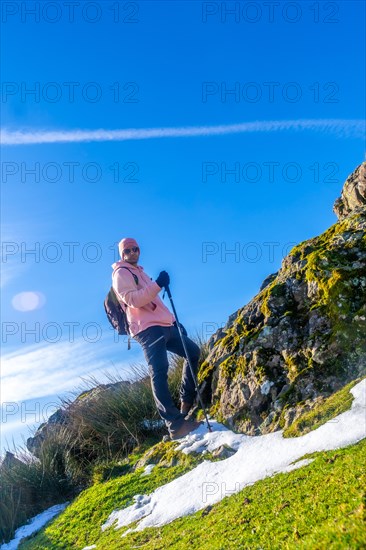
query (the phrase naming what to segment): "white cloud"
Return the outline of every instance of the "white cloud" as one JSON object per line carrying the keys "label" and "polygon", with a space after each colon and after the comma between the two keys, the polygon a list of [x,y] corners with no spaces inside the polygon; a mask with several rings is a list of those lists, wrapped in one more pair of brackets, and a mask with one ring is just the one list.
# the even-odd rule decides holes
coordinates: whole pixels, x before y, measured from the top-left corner
{"label": "white cloud", "polygon": [[101,343],[96,347],[96,343],[89,343],[81,339],[73,342],[63,342],[27,348],[21,352],[10,353],[2,357],[1,403],[10,402],[17,402],[44,397],[74,390],[82,384],[82,377],[87,378],[94,376],[100,380],[106,372],[114,373],[123,371],[123,376],[128,376],[130,363],[121,363],[114,365],[108,358],[111,348],[109,343]]}
{"label": "white cloud", "polygon": [[364,138],[364,124],[363,120],[323,119],[305,119],[303,120],[256,121],[236,124],[209,126],[197,126],[158,128],[138,128],[110,130],[106,129],[86,130],[82,129],[53,131],[43,130],[26,130],[12,131],[5,128],[1,130],[1,141],[3,145],[20,145],[50,143],[74,142],[111,141],[140,140],[173,137],[189,137],[202,136],[225,135],[239,133],[287,131],[285,130],[301,131],[305,130],[326,132],[333,134],[337,137],[349,137]]}

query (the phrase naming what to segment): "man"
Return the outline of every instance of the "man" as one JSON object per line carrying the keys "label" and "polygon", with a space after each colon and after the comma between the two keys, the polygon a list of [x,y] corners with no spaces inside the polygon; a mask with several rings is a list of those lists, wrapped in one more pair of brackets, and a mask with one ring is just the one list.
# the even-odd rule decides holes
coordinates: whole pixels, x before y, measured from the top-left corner
{"label": "man", "polygon": [[[167,350],[185,358],[184,350],[174,316],[159,297],[159,292],[171,282],[167,271],[161,271],[155,282],[145,274],[142,266],[138,265],[140,249],[135,239],[125,238],[119,242],[119,251],[121,260],[113,264],[112,284],[118,298],[125,311],[131,335],[142,346],[148,365],[154,399],[159,413],[164,420],[169,431],[171,439],[178,439],[195,430],[202,423],[185,419],[192,406],[196,395],[195,385],[187,360],[184,364],[180,392],[181,403],[180,410],[175,406],[168,387],[168,361]],[[199,348],[189,337],[184,329],[185,342],[193,369],[196,375],[200,352]]]}

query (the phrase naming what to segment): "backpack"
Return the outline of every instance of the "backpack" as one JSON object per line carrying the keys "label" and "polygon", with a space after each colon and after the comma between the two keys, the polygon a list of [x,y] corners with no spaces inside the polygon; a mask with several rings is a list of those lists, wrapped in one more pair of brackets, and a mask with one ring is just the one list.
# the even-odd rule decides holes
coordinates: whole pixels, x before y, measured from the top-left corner
{"label": "backpack", "polygon": [[[113,328],[117,331],[119,335],[130,335],[126,314],[118,299],[116,294],[112,285],[104,301],[104,308],[108,319]],[[138,277],[133,273],[126,267],[121,267],[117,269],[127,269],[131,273],[134,278],[136,285],[138,285]]]}

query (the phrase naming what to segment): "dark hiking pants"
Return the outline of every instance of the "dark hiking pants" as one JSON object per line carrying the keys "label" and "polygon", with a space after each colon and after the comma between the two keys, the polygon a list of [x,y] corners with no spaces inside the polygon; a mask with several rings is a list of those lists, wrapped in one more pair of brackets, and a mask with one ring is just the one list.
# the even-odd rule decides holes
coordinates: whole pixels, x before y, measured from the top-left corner
{"label": "dark hiking pants", "polygon": [[[152,390],[155,402],[159,413],[162,419],[164,419],[167,428],[175,430],[179,428],[183,422],[184,416],[178,409],[174,403],[168,387],[168,369],[169,365],[168,360],[167,351],[172,352],[182,357],[185,357],[184,349],[181,340],[177,327],[173,325],[168,327],[158,326],[153,326],[148,328],[134,336],[134,339],[140,343],[143,349],[146,360],[148,364]],[[181,385],[179,393],[182,401],[189,403],[193,403],[196,395],[195,385],[187,361],[185,361],[183,368]],[[200,349],[194,342],[184,335],[185,344],[187,349],[193,370],[196,376],[200,353]]]}

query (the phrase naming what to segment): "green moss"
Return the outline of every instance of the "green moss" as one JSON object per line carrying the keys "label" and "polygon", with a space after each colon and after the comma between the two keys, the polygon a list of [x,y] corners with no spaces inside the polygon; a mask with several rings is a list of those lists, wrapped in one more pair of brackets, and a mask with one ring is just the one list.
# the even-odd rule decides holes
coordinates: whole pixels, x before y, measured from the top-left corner
{"label": "green moss", "polygon": [[258,364],[257,363],[254,370],[257,381],[260,386],[264,381],[265,381],[267,377],[266,370],[265,366]]}
{"label": "green moss", "polygon": [[284,361],[286,366],[287,374],[289,380],[292,384],[295,381],[298,376],[301,369],[301,367],[298,361],[298,358],[293,355],[285,354],[284,355]]}
{"label": "green moss", "polygon": [[209,378],[215,368],[213,363],[208,361],[204,361],[200,366],[197,375],[197,379],[199,384],[200,384],[204,381]]}
{"label": "green moss", "polygon": [[312,309],[319,308],[322,314],[327,316],[331,320],[332,332],[329,337],[329,344],[336,342],[347,353],[353,345],[356,338],[364,339],[364,326],[360,323],[356,322],[354,318],[366,300],[366,291],[359,288],[355,290],[353,280],[357,278],[360,274],[359,270],[352,271],[340,268],[334,269],[328,277],[322,276],[317,267],[317,262],[313,259],[309,267],[306,272],[306,277],[307,281],[315,281],[317,285],[319,297]]}
{"label": "green moss", "polygon": [[221,344],[222,348],[226,350],[227,352],[234,353],[238,348],[240,340],[240,338],[236,330],[232,328],[230,329],[229,329],[225,337],[222,339]]}
{"label": "green moss", "polygon": [[157,444],[146,452],[141,458],[142,462],[146,460],[146,464],[158,464],[161,466],[169,467],[179,465],[183,465],[188,467],[194,465],[196,462],[196,456],[188,453],[188,455],[176,450],[179,443],[172,441],[163,442],[163,441]]}
{"label": "green moss", "polygon": [[284,432],[284,437],[297,437],[316,429],[323,424],[345,411],[350,409],[353,400],[353,396],[350,392],[350,389],[362,379],[358,379],[353,381],[340,390],[318,404],[310,411],[303,414],[288,427]]}
{"label": "green moss", "polygon": [[286,404],[283,408],[280,414],[280,416],[278,420],[278,424],[280,429],[283,429],[285,426],[285,416],[287,411],[289,407],[289,404]]}
{"label": "green moss", "polygon": [[236,357],[236,373],[241,375],[244,376],[247,374],[247,362],[246,358],[242,355],[240,355]]}
{"label": "green moss", "polygon": [[276,381],[273,368],[269,364],[269,362],[277,351],[271,348],[257,348],[251,356],[250,363],[250,370],[255,376],[259,384],[263,383],[265,380]]}
{"label": "green moss", "polygon": [[160,443],[160,437],[153,436],[146,438],[142,444],[140,444],[133,449],[133,452],[124,459],[117,461],[112,460],[110,461],[106,461],[96,464],[92,468],[92,472],[91,477],[93,485],[94,484],[102,483],[109,480],[126,474],[132,472],[138,461],[142,459],[146,454],[146,452],[150,452],[156,448],[159,449]]}
{"label": "green moss", "polygon": [[334,245],[334,239],[339,236],[348,232],[352,234],[356,237],[360,237],[357,241],[358,245],[363,244],[363,232],[358,230],[358,224],[364,216],[359,214],[349,217],[341,222],[337,222],[322,234],[316,237],[303,242],[296,246],[290,251],[289,256],[297,260],[305,260],[306,264],[305,268],[311,267],[315,259],[324,270],[324,266],[336,267],[342,264],[349,265],[349,256],[342,253],[347,249],[350,254],[355,244],[351,239],[340,245]]}
{"label": "green moss", "polygon": [[341,222],[338,221],[327,230],[318,236],[305,241],[296,246],[290,251],[289,256],[292,256],[296,261],[303,260],[307,260],[309,255],[313,252],[319,252],[319,250],[326,250],[335,237],[351,229],[354,233],[353,227],[357,227],[358,222],[362,219],[362,214],[358,214],[349,217]]}
{"label": "green moss", "polygon": [[[358,224],[362,216],[358,214],[335,224],[321,235],[297,246],[290,253],[294,258],[307,261],[300,271],[302,279],[310,283],[315,283],[315,292],[309,304],[310,310],[319,310],[320,314],[330,319],[331,331],[329,335],[321,335],[329,347],[333,343],[342,350],[336,361],[331,365],[324,364],[324,368],[335,368],[339,374],[345,367],[345,356],[351,352],[355,342],[359,342],[362,348],[362,341],[365,341],[365,328],[362,322],[358,322],[354,319],[358,312],[362,313],[362,307],[366,300],[366,289],[360,286],[358,281],[364,272],[363,266],[355,263],[359,259],[359,250],[364,247],[363,238],[363,231],[358,230]],[[348,240],[336,241],[341,236],[349,236]]]}
{"label": "green moss", "polygon": [[[244,374],[246,370],[246,362],[244,356],[238,354],[240,344],[244,347],[252,340],[256,339],[261,331],[262,327],[260,325],[250,328],[245,324],[239,315],[226,334],[216,346],[219,346],[223,353],[231,354],[230,356],[220,363],[220,371],[230,378],[234,377],[236,373],[240,373]],[[204,361],[201,365],[197,375],[199,384],[201,383],[209,378],[215,367],[214,362]]]}
{"label": "green moss", "polygon": [[231,355],[220,364],[220,373],[227,378],[234,379],[238,375],[245,375],[246,373],[247,363],[245,357],[241,355]]}
{"label": "green moss", "polygon": [[272,298],[279,298],[287,296],[287,288],[285,283],[278,283],[278,277],[277,277],[266,287],[265,287],[258,297],[261,301],[260,311],[261,311],[263,315],[267,318],[271,316],[272,312],[269,306],[269,300]]}
{"label": "green moss", "polygon": [[229,378],[233,378],[235,371],[235,360],[233,356],[230,356],[222,362],[220,364],[220,371],[224,376]]}
{"label": "green moss", "polygon": [[[214,417],[216,421],[220,423],[225,423],[225,419],[222,414],[220,410],[220,401],[218,398],[210,408],[209,410],[209,414],[213,419]],[[199,420],[203,420],[204,418],[204,414],[202,410],[200,410],[198,416],[197,414],[197,419]]]}
{"label": "green moss", "polygon": [[266,318],[270,317],[271,313],[271,311],[268,306],[268,302],[270,298],[271,294],[271,290],[276,284],[276,279],[266,287],[258,297],[262,302],[260,308],[260,310],[265,317]]}
{"label": "green moss", "polygon": [[118,477],[122,476],[131,471],[131,466],[128,461],[128,459],[118,462],[112,462],[104,464],[98,464],[93,468],[92,479],[93,484],[99,483]]}
{"label": "green moss", "polygon": [[258,322],[258,325],[250,327],[243,320],[239,313],[232,325],[228,330],[225,336],[220,341],[221,348],[229,353],[235,353],[238,349],[241,342],[243,343],[243,346],[247,345],[251,340],[256,338],[259,334],[262,328],[262,327]]}
{"label": "green moss", "polygon": [[251,418],[248,412],[244,407],[243,409],[241,409],[239,413],[235,415],[235,420],[234,418],[236,428],[237,428],[239,432],[241,430],[239,428],[241,424],[244,424],[248,422],[251,422]]}

